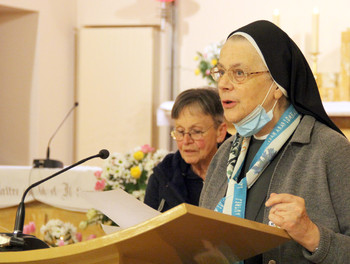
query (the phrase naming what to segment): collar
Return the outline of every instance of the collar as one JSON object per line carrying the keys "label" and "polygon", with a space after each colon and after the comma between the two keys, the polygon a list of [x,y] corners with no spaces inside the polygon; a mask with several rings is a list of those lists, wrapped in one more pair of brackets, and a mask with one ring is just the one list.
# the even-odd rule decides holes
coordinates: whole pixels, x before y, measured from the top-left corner
{"label": "collar", "polygon": [[296,143],[306,144],[310,143],[311,139],[311,134],[315,124],[316,120],[313,116],[312,116],[307,115],[303,116],[300,122],[300,123],[296,129],[290,141],[291,143],[295,142]]}

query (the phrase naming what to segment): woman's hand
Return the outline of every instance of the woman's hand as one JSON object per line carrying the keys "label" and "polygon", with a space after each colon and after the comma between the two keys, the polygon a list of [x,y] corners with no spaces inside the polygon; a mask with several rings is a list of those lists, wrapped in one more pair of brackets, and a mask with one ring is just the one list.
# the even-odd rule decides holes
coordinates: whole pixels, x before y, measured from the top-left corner
{"label": "woman's hand", "polygon": [[272,193],[268,199],[265,204],[267,207],[271,207],[269,214],[269,220],[273,222],[277,226],[287,231],[287,232],[291,237],[293,239],[307,249],[308,251],[313,252],[315,251],[319,244],[320,239],[320,235],[318,227],[310,220],[306,211],[304,199],[300,197],[289,194],[280,194]]}

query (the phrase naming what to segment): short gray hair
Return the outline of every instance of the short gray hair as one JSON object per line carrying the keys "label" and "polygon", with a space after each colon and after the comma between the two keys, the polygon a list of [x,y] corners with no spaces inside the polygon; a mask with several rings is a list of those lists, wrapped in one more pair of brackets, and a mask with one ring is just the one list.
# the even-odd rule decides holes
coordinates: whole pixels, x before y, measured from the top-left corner
{"label": "short gray hair", "polygon": [[198,88],[194,88],[186,90],[180,93],[177,97],[173,106],[171,113],[171,119],[178,119],[180,115],[184,108],[192,106],[197,106],[201,110],[203,114],[209,115],[213,118],[216,128],[222,123],[224,122],[224,112],[218,92],[216,88],[208,87],[202,87]]}

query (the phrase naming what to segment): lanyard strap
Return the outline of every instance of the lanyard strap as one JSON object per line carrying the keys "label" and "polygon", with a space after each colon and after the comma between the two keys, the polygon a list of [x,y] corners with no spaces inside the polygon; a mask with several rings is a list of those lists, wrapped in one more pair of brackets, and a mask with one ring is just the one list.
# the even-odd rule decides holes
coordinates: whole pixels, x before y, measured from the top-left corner
{"label": "lanyard strap", "polygon": [[250,142],[250,137],[242,139],[237,133],[236,139],[231,147],[227,169],[228,185],[226,196],[222,198],[215,209],[216,211],[243,218],[245,217],[245,211],[247,195],[247,190],[256,182],[258,178],[295,130],[300,121],[301,116],[291,104],[288,109],[283,114],[280,119],[257,152],[253,160],[245,177],[238,183],[238,178],[241,172]]}

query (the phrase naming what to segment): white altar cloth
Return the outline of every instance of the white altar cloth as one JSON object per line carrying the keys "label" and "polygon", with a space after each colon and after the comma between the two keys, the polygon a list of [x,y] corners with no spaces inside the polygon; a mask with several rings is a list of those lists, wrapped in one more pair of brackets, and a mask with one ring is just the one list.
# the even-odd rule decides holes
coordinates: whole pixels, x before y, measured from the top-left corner
{"label": "white altar cloth", "polygon": [[[91,208],[91,205],[79,195],[79,191],[94,191],[96,180],[94,172],[101,169],[100,167],[82,166],[78,166],[59,175],[33,188],[27,195],[25,201],[26,203],[31,201],[36,200],[49,205],[73,211],[79,211],[84,212]],[[61,169],[37,168],[33,168],[29,166],[0,166],[0,208],[15,206],[19,204],[23,194],[27,187],[40,180],[52,175]]]}

